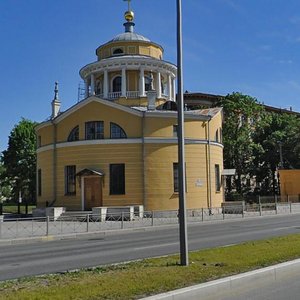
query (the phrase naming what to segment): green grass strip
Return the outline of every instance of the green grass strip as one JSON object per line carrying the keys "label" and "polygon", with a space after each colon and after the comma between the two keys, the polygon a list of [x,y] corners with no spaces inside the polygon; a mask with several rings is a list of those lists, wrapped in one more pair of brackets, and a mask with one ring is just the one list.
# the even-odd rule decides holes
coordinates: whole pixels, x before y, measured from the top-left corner
{"label": "green grass strip", "polygon": [[47,300],[106,299],[138,299],[142,297],[180,288],[260,268],[295,259],[300,257],[300,234],[252,242],[232,246],[203,250],[190,253],[190,266],[182,267],[178,265],[179,259],[178,255],[160,258],[146,259],[141,261],[124,264],[96,268],[92,270],[86,270],[58,275],[51,275],[26,278],[14,281],[8,281],[0,283],[0,299],[19,300]]}

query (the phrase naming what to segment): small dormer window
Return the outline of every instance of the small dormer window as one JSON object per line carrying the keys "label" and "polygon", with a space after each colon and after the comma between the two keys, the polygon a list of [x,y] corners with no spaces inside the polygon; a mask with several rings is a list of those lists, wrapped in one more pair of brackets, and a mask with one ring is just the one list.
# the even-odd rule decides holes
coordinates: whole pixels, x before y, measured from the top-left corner
{"label": "small dormer window", "polygon": [[124,54],[123,50],[120,48],[118,48],[113,51],[113,55],[119,55]]}

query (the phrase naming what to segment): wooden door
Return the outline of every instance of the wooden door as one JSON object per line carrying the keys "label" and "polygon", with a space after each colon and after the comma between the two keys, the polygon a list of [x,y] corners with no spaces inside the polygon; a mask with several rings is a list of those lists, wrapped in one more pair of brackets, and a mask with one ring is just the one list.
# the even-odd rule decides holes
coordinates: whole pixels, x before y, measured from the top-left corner
{"label": "wooden door", "polygon": [[102,206],[102,178],[98,176],[96,177],[88,177],[84,178],[84,210],[91,210],[93,206],[94,207],[97,207]]}

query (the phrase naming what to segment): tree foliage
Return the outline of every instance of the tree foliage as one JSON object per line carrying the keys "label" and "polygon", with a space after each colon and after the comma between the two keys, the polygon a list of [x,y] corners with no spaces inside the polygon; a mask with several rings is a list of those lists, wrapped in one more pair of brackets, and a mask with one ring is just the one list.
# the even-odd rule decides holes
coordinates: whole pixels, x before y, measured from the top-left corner
{"label": "tree foliage", "polygon": [[0,157],[0,203],[4,200],[9,199],[11,196],[11,185],[9,180],[6,175],[6,171],[2,161],[2,159],[4,158]]}
{"label": "tree foliage", "polygon": [[[235,187],[238,193],[242,195],[248,187],[242,180],[242,176],[249,174],[253,167],[253,152],[255,145],[252,138],[253,134],[253,128],[257,123],[263,111],[263,107],[258,102],[255,98],[239,93],[232,93],[221,99],[217,104],[217,106],[222,106],[224,111],[223,135],[224,153],[224,168],[232,169],[236,169],[236,175],[234,179]],[[231,181],[228,181],[227,187],[231,192]]]}
{"label": "tree foliage", "polygon": [[35,152],[36,148],[36,137],[34,128],[36,123],[26,119],[22,119],[12,130],[9,137],[8,146],[7,150],[3,151],[3,165],[5,169],[5,175],[10,181],[12,185],[12,192],[15,199],[17,199],[20,191],[21,191],[23,199],[31,201],[35,201],[36,191],[36,156]]}
{"label": "tree foliage", "polygon": [[[263,117],[260,126],[256,127],[253,137],[253,140],[255,144],[254,157],[254,168],[253,172],[256,176],[257,181],[261,183],[261,189],[267,192],[278,193],[278,181],[275,175],[278,168],[283,168],[287,169],[300,167],[300,120],[297,116],[288,114],[266,113]],[[281,163],[280,150],[282,155],[282,161]]]}

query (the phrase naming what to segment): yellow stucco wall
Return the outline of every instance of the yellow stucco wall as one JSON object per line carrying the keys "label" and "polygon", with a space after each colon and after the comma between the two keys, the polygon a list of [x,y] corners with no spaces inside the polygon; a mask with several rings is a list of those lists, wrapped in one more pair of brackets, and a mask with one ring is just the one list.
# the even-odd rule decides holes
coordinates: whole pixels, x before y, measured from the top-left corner
{"label": "yellow stucco wall", "polygon": [[[146,184],[146,197],[145,201],[146,205],[149,210],[174,210],[178,209],[178,193],[174,192],[173,171],[173,163],[178,163],[178,154],[177,145],[161,144],[146,144],[145,178]],[[205,145],[193,145],[189,144],[185,146],[186,158],[186,192],[187,208],[197,208],[208,207],[209,199],[208,189],[211,184],[212,207],[220,207],[223,200],[223,188],[220,192],[216,192],[214,168],[215,164],[220,164],[220,172],[223,168],[222,153],[222,148],[215,146],[211,147],[211,163],[212,181],[207,180],[208,158],[205,151]]]}
{"label": "yellow stucco wall", "polygon": [[[58,143],[56,153],[57,178],[56,189],[56,206],[65,206],[70,209],[81,210],[81,188],[78,180],[76,184],[76,196],[65,196],[65,182],[64,167],[70,165],[76,165],[76,173],[86,168],[100,170],[104,173],[103,190],[103,206],[116,206],[138,204],[144,204],[146,210],[178,209],[178,194],[173,191],[173,163],[177,162],[177,145],[173,135],[173,125],[177,124],[176,113],[172,119],[164,116],[156,117],[146,116],[144,121],[142,117],[96,101],[92,101],[76,110],[61,120],[56,121]],[[198,140],[198,143],[186,144],[187,199],[187,208],[196,208],[207,207],[211,201],[213,207],[219,206],[223,200],[223,189],[218,193],[215,189],[215,164],[219,165],[221,174],[223,167],[223,150],[220,144],[214,143],[207,145],[206,139],[207,135],[207,122],[196,120],[186,120],[185,127],[186,138]],[[38,149],[37,158],[38,169],[42,169],[42,196],[38,198],[38,206],[44,206],[46,201],[50,203],[53,199],[53,150],[48,147]],[[109,167],[110,163],[125,163],[126,195],[109,195]],[[85,121],[104,121],[104,140],[84,141]],[[110,137],[110,122],[118,123],[126,132],[128,139],[111,142]],[[80,142],[65,143],[70,132],[77,124],[80,128]],[[48,140],[51,145],[52,124],[37,130],[37,134],[42,136],[42,140]],[[222,116],[220,111],[210,122],[210,128],[211,136],[221,125]],[[146,139],[143,146],[142,139],[143,131]],[[163,139],[160,143],[152,138]],[[211,180],[206,179],[209,172]],[[131,139],[137,138],[136,142]]]}
{"label": "yellow stucco wall", "polygon": [[300,170],[279,170],[280,182],[280,187],[281,195],[300,195],[300,183],[299,185],[300,179]]}
{"label": "yellow stucco wall", "polygon": [[96,102],[92,102],[87,105],[76,111],[67,117],[57,124],[57,142],[66,142],[70,132],[75,126],[79,125],[79,140],[85,140],[85,122],[92,121],[104,121],[104,139],[110,138],[110,122],[116,123],[124,129],[126,133],[128,138],[135,138],[141,136],[141,121],[139,117],[114,108],[102,105]]}
{"label": "yellow stucco wall", "polygon": [[124,53],[124,54],[131,55],[145,55],[158,59],[162,59],[163,55],[163,49],[159,46],[153,43],[146,42],[140,41],[137,42],[133,41],[130,42],[126,41],[120,41],[118,42],[111,42],[99,47],[96,51],[97,57],[98,55],[98,60],[104,59],[113,56],[113,54],[114,50],[118,49],[122,49]]}
{"label": "yellow stucco wall", "polygon": [[48,150],[40,153],[37,156],[37,170],[41,169],[41,184],[42,182],[41,191],[41,196],[38,195],[38,199],[37,204],[38,207],[45,207],[47,200],[50,204],[53,199],[53,188],[52,190],[53,184],[53,152],[52,150]]}

